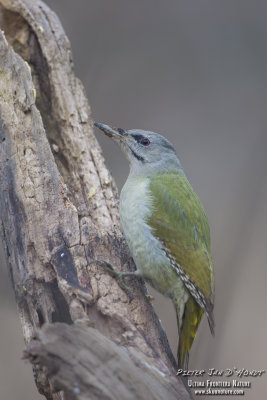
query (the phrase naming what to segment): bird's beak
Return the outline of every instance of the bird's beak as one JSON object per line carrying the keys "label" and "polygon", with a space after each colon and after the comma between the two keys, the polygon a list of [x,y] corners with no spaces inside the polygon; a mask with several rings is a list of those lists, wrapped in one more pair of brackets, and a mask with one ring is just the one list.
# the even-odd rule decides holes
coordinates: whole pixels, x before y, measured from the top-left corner
{"label": "bird's beak", "polygon": [[94,126],[98,128],[103,131],[106,135],[114,139],[124,140],[124,139],[128,137],[128,135],[126,131],[120,128],[113,128],[107,125],[100,123],[94,122]]}

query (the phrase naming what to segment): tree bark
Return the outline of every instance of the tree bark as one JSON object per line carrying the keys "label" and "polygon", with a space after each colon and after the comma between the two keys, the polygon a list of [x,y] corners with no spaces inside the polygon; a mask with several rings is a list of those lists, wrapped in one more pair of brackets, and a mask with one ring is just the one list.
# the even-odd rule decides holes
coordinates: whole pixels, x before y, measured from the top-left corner
{"label": "tree bark", "polygon": [[137,399],[188,399],[189,395],[183,384],[176,376],[175,362],[162,327],[149,301],[142,280],[129,280],[134,297],[132,303],[113,278],[100,267],[89,262],[99,258],[109,262],[118,270],[135,268],[119,227],[117,189],[105,166],[99,145],[93,135],[90,111],[83,86],[74,74],[70,44],[57,17],[45,4],[38,0],[0,0],[0,122],[0,234],[13,283],[26,345],[25,357],[33,363],[37,388],[48,399]]}

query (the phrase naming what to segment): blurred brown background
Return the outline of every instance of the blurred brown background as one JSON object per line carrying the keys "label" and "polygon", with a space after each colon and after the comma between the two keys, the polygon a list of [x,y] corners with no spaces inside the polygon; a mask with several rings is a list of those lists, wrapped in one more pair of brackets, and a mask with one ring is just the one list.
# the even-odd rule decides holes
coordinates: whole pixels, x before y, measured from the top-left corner
{"label": "blurred brown background", "polygon": [[[267,270],[266,266],[267,244],[267,181],[266,177],[267,159],[267,2],[258,0],[215,1],[139,0],[86,0],[49,0],[45,2],[56,11],[72,44],[76,72],[85,86],[95,120],[128,129],[137,128],[152,130],[164,134],[175,146],[188,177],[204,205],[210,222],[215,273],[216,295],[215,304],[216,338],[211,337],[206,320],[202,321],[198,336],[191,353],[190,368],[230,368],[267,369],[267,348],[266,344]],[[35,390],[30,366],[20,360],[23,349],[22,335],[12,291],[5,265],[1,262],[0,293],[0,399],[25,400],[42,398]],[[120,151],[106,137],[98,136],[107,162],[120,189],[127,176],[128,166]],[[176,322],[171,303],[158,295],[155,305],[169,338],[172,348],[176,352],[177,341]],[[267,374],[261,378],[251,378],[252,389],[247,389],[245,399],[259,399],[267,396]]]}

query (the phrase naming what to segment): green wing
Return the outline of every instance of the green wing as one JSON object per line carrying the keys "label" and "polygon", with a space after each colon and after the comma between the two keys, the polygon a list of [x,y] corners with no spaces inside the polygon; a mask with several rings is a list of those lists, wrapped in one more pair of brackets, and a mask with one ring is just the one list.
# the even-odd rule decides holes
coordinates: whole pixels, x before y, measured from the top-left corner
{"label": "green wing", "polygon": [[210,236],[209,225],[202,205],[187,179],[184,175],[175,173],[170,174],[162,174],[151,178],[150,185],[151,194],[153,201],[153,212],[147,223],[152,227],[154,233],[165,245],[168,251],[173,257],[190,280],[203,294],[208,301],[211,297],[212,293],[212,271],[210,251]]}

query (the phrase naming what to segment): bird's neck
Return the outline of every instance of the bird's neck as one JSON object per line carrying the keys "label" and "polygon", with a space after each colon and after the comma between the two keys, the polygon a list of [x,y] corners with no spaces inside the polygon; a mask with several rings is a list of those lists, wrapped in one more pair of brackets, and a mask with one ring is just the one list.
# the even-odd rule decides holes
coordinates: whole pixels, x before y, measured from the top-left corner
{"label": "bird's neck", "polygon": [[176,157],[170,157],[168,160],[164,159],[160,159],[153,162],[142,162],[135,159],[131,160],[130,165],[130,170],[128,179],[134,179],[138,177],[143,178],[149,178],[153,176],[158,175],[169,173],[185,174],[178,158]]}

